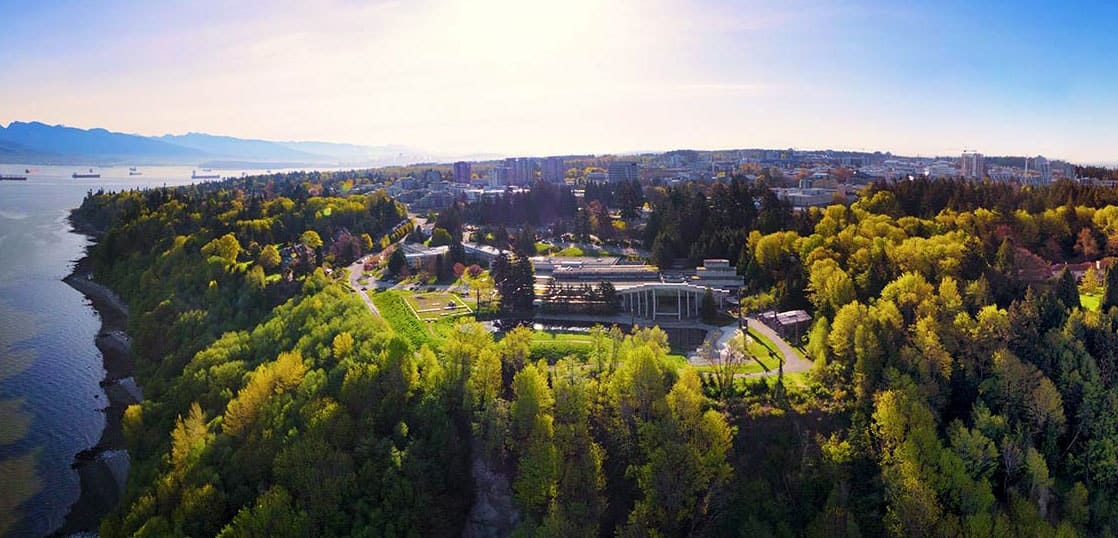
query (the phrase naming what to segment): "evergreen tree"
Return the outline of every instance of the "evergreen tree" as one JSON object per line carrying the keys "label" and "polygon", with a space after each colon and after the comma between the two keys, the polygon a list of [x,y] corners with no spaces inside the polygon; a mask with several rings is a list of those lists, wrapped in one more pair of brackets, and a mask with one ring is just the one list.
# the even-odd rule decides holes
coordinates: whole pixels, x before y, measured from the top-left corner
{"label": "evergreen tree", "polygon": [[407,266],[407,261],[402,249],[397,248],[389,257],[387,268],[395,275],[401,275]]}
{"label": "evergreen tree", "polygon": [[1100,308],[1104,313],[1114,306],[1118,306],[1118,265],[1113,265],[1105,272],[1105,281],[1103,291],[1103,295],[1100,304]]}
{"label": "evergreen tree", "polygon": [[1066,308],[1071,309],[1080,308],[1081,306],[1079,291],[1074,275],[1065,268],[1060,274],[1056,286],[1056,297]]}

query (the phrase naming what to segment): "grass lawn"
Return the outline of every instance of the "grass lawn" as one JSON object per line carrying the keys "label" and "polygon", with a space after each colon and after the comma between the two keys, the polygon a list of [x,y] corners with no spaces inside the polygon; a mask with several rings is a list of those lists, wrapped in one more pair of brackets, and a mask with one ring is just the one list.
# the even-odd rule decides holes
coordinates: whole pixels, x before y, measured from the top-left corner
{"label": "grass lawn", "polygon": [[448,316],[454,316],[459,314],[473,312],[468,305],[459,297],[455,294],[446,292],[430,292],[426,293],[403,293],[403,298],[422,321],[441,319]]}
{"label": "grass lawn", "polygon": [[[751,327],[747,333],[754,339],[755,344],[759,344],[763,348],[762,350],[767,356],[767,350],[770,349],[779,354],[779,350],[773,342],[763,335]],[[790,345],[795,353],[801,358],[806,359],[802,351],[794,345]],[[758,354],[755,350],[753,354]]]}
{"label": "grass lawn", "polygon": [[412,312],[405,299],[405,293],[393,290],[368,294],[381,315],[390,326],[394,330],[412,342],[415,347],[432,340],[432,335],[426,326],[426,322],[421,322]]}
{"label": "grass lawn", "polygon": [[[746,375],[763,373],[767,371],[756,361],[750,360],[740,364],[733,369],[734,375]],[[702,365],[694,367],[698,372],[712,372],[716,371],[715,367],[707,365]],[[774,370],[777,366],[772,366]]]}
{"label": "grass lawn", "polygon": [[538,331],[534,331],[531,342],[531,353],[533,358],[545,358],[552,362],[568,355],[576,355],[584,359],[589,356],[593,343],[589,335],[584,333],[565,333]]}
{"label": "grass lawn", "polygon": [[1096,311],[1099,309],[1101,300],[1101,295],[1095,294],[1080,294],[1080,300],[1082,307],[1088,310]]}

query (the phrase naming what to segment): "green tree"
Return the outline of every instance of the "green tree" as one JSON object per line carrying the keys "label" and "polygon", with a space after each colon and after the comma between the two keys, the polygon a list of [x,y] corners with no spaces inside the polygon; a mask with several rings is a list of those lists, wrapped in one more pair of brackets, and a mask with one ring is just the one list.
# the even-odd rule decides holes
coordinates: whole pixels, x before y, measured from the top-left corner
{"label": "green tree", "polygon": [[1061,271],[1057,281],[1056,290],[1056,297],[1065,308],[1070,309],[1080,308],[1081,306],[1079,291],[1074,275],[1065,268]]}
{"label": "green tree", "polygon": [[434,228],[428,246],[433,247],[444,246],[452,244],[454,240],[446,229],[442,228]]}
{"label": "green tree", "polygon": [[725,458],[730,451],[733,432],[721,414],[713,410],[703,411],[703,400],[699,378],[693,369],[685,368],[666,399],[669,415],[663,420],[643,428],[641,434],[641,447],[647,455],[647,462],[636,469],[637,482],[642,496],[634,506],[629,519],[630,531],[638,534],[649,530],[662,535],[684,535],[693,533],[697,522],[705,518],[713,492],[730,477],[731,469]]}
{"label": "green tree", "polygon": [[219,238],[214,239],[202,247],[201,251],[203,255],[210,256],[216,256],[224,259],[229,263],[234,263],[242,249],[235,235],[228,233]]}
{"label": "green tree", "polygon": [[323,241],[317,232],[313,230],[306,230],[300,237],[300,243],[312,249],[320,249],[323,245]]}
{"label": "green tree", "polygon": [[396,248],[389,257],[387,265],[388,270],[392,272],[395,275],[401,275],[407,269],[407,261],[402,249]]}
{"label": "green tree", "polygon": [[262,249],[260,254],[257,259],[257,263],[267,271],[273,270],[281,264],[281,257],[279,252],[275,245],[269,244]]}
{"label": "green tree", "polygon": [[515,499],[531,523],[540,521],[555,492],[559,459],[559,454],[553,442],[554,430],[552,413],[554,405],[554,399],[545,376],[546,364],[527,366],[513,377],[513,388],[515,396],[511,409],[511,432],[518,461],[516,478],[513,485]]}
{"label": "green tree", "polygon": [[1100,290],[1101,280],[1100,276],[1094,265],[1088,267],[1081,280],[1079,290],[1082,294],[1089,295],[1094,295],[1098,294]]}
{"label": "green tree", "polygon": [[282,486],[273,486],[257,498],[256,502],[241,509],[229,524],[218,534],[222,538],[263,538],[280,537],[301,538],[309,535],[312,528],[306,514],[294,507],[290,494]]}
{"label": "green tree", "polygon": [[1118,265],[1113,265],[1105,271],[1105,282],[1102,291],[1102,298],[1100,302],[1100,309],[1105,312],[1114,306],[1118,306]]}

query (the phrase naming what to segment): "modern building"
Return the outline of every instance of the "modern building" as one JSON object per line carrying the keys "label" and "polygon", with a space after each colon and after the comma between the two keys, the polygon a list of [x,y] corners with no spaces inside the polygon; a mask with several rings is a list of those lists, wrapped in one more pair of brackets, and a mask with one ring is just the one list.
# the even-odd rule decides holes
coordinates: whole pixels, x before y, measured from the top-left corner
{"label": "modern building", "polygon": [[744,283],[743,277],[739,276],[735,267],[731,266],[729,260],[725,259],[704,259],[704,265],[696,269],[696,274],[692,279],[690,283],[705,287],[731,289],[740,289]]}
{"label": "modern building", "polygon": [[598,183],[605,182],[609,180],[609,176],[607,172],[590,172],[586,174],[585,178],[587,182]]}
{"label": "modern building", "polygon": [[728,260],[709,259],[697,270],[695,275],[669,275],[661,273],[656,266],[617,264],[615,260],[562,259],[548,258],[533,261],[545,269],[550,269],[550,282],[560,286],[595,285],[602,282],[609,282],[617,292],[621,310],[630,313],[635,317],[654,320],[679,320],[700,318],[703,298],[709,289],[719,308],[729,299],[736,297],[736,290],[742,287],[744,281],[730,265]]}
{"label": "modern building", "polygon": [[500,186],[509,185],[511,173],[511,168],[505,165],[496,165],[489,171],[488,178],[488,184],[491,186]]}
{"label": "modern building", "polygon": [[829,206],[834,202],[837,189],[811,188],[773,188],[772,190],[780,199],[788,201],[794,208],[821,207]]}
{"label": "modern building", "polygon": [[984,157],[982,153],[964,151],[961,157],[960,168],[962,176],[966,179],[976,180],[980,180],[984,178],[986,172],[985,168]]}
{"label": "modern building", "polygon": [[533,183],[535,179],[536,160],[531,158],[507,158],[504,162],[505,166],[509,171],[508,183],[516,185],[527,185]]}
{"label": "modern building", "polygon": [[463,242],[463,250],[467,257],[472,257],[476,258],[487,265],[491,265],[501,254],[507,252],[492,246],[477,243]]}
{"label": "modern building", "polygon": [[563,181],[566,173],[564,160],[560,157],[548,157],[541,162],[541,179],[546,182],[558,183]]}
{"label": "modern building", "polygon": [[449,246],[429,247],[420,244],[404,243],[402,246],[407,264],[413,271],[426,270],[432,272],[436,269],[438,258],[447,254],[449,250]]}
{"label": "modern building", "polygon": [[453,169],[454,181],[457,183],[469,183],[471,176],[471,163],[463,161],[454,162]]}
{"label": "modern building", "polygon": [[[1032,159],[1032,168],[1038,175],[1040,185],[1041,184],[1049,184],[1052,180],[1052,166],[1048,159],[1039,155]],[[1029,166],[1029,159],[1026,159],[1026,169],[1028,172]]]}
{"label": "modern building", "polygon": [[639,166],[637,162],[633,161],[612,161],[607,168],[607,173],[608,181],[612,183],[633,180],[639,180]]}

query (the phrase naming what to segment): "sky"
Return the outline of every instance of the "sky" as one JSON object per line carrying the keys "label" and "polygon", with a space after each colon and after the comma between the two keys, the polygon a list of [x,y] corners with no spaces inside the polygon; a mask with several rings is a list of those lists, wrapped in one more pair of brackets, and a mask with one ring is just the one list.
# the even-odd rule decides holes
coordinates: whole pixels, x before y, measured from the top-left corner
{"label": "sky", "polygon": [[1118,163],[1118,33],[1112,30],[1118,2],[1032,1],[589,0],[537,1],[513,0],[129,1],[0,0],[0,123],[32,121],[151,135],[197,132],[274,140],[316,140],[374,145],[403,144],[435,152],[539,155],[753,147],[885,151],[907,155],[954,155],[968,148],[990,155],[1042,155],[1085,163]]}

